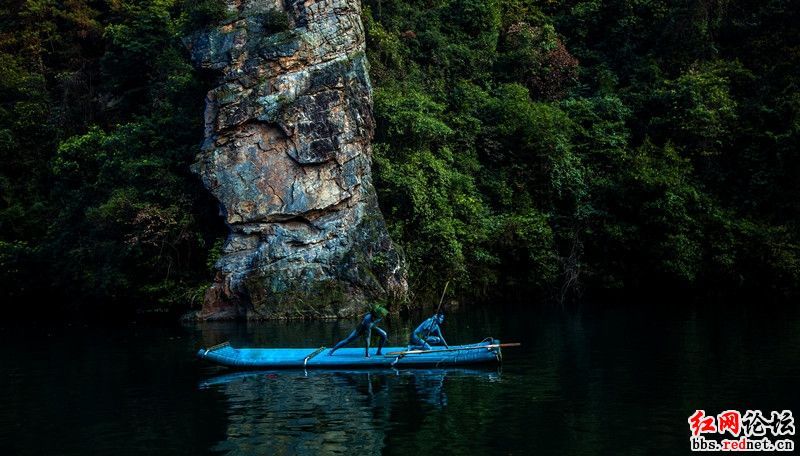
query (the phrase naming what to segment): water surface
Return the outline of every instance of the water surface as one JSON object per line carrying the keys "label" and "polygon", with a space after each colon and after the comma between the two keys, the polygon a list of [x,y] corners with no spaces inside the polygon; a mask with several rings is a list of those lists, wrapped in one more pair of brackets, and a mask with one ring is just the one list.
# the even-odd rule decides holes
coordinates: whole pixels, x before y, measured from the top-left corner
{"label": "water surface", "polygon": [[[475,342],[489,335],[524,344],[504,352],[504,366],[455,369],[228,372],[194,360],[196,349],[228,340],[235,346],[286,347],[316,347],[330,344],[350,330],[355,321],[239,323],[182,325],[131,324],[111,327],[92,325],[0,324],[0,337],[7,352],[0,366],[0,454],[38,455],[131,454],[380,454],[419,454],[442,450],[450,454],[680,454],[688,452],[687,418],[696,408],[716,412],[728,409],[792,410],[800,414],[797,386],[800,376],[800,321],[795,310],[735,306],[722,311],[715,308],[627,308],[507,311],[484,309],[450,315],[443,328],[450,344]],[[397,319],[387,322],[391,345],[401,344],[416,321]]]}

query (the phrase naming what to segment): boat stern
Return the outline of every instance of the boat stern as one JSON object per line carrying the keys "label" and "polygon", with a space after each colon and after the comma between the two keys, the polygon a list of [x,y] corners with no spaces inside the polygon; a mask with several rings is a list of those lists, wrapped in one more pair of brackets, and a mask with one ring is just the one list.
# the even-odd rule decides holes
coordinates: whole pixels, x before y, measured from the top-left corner
{"label": "boat stern", "polygon": [[501,341],[498,339],[492,339],[490,343],[490,345],[495,345],[497,346],[489,350],[493,352],[498,363],[502,363],[502,354]]}

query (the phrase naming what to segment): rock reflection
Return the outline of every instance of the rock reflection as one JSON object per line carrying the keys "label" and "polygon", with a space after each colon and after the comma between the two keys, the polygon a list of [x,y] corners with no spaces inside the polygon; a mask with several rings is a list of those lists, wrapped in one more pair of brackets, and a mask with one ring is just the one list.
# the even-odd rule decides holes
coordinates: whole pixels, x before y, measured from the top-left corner
{"label": "rock reflection", "polygon": [[495,381],[500,379],[500,372],[496,370],[462,369],[429,369],[422,370],[282,371],[235,372],[206,379],[199,384],[200,388],[223,393],[227,402],[227,438],[217,443],[211,450],[225,454],[310,454],[331,453],[372,454],[380,453],[390,426],[393,404],[414,402],[425,408],[440,410],[448,406],[446,387],[448,377],[472,377],[480,380]]}

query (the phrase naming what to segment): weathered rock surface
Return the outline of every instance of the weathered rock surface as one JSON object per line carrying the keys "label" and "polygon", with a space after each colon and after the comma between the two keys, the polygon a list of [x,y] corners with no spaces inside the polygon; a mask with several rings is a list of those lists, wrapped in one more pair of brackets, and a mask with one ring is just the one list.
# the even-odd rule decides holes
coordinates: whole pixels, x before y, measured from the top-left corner
{"label": "weathered rock surface", "polygon": [[216,264],[219,274],[206,295],[200,318],[278,318],[312,316],[346,316],[360,311],[365,301],[402,297],[407,290],[404,262],[388,236],[371,180],[370,143],[373,131],[372,102],[359,0],[243,0],[227,2],[230,19],[220,26],[192,37],[187,43],[197,66],[220,72],[219,85],[209,92],[206,100],[205,141],[194,168],[219,202],[230,231],[221,259]]}

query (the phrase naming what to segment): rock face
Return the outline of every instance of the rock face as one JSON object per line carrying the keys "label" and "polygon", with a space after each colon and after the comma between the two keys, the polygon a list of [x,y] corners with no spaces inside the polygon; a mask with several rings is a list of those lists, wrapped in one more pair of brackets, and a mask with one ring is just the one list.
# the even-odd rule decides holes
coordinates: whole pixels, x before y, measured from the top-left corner
{"label": "rock face", "polygon": [[196,66],[220,72],[219,85],[207,94],[205,117],[205,141],[193,169],[219,201],[230,230],[213,286],[208,290],[200,318],[269,318],[346,316],[360,311],[367,300],[402,298],[407,290],[404,262],[388,236],[371,180],[372,102],[359,0],[228,0],[229,19],[217,28],[200,33],[186,41]]}

